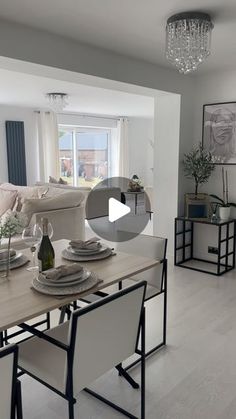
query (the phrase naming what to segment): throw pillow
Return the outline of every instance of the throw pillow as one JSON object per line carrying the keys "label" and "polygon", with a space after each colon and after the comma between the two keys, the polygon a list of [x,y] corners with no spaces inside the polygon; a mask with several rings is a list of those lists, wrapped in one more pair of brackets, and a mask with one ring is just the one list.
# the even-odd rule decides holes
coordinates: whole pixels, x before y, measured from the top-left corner
{"label": "throw pillow", "polygon": [[49,176],[49,183],[53,183],[58,184],[58,183],[57,179],[51,176]]}
{"label": "throw pillow", "polygon": [[17,191],[18,193],[18,204],[16,208],[14,208],[18,211],[20,211],[22,206],[22,200],[25,198],[37,198],[41,195],[39,195],[40,192],[38,191],[42,189],[42,193],[45,188],[34,187],[26,186],[22,186],[14,185],[10,183],[5,183],[1,185],[0,184],[0,189],[3,189],[12,191]]}
{"label": "throw pillow", "polygon": [[64,185],[68,185],[68,182],[64,180],[60,177],[58,183]]}
{"label": "throw pillow", "polygon": [[75,207],[79,206],[82,202],[84,198],[83,194],[79,192],[69,191],[71,192],[66,192],[61,194],[49,197],[41,198],[24,199],[21,211],[28,217],[28,221],[30,221],[34,213],[37,213],[63,209]]}
{"label": "throw pillow", "polygon": [[17,191],[11,190],[5,190],[2,188],[0,188],[0,218],[7,210],[11,209],[9,210],[13,209],[16,199],[17,195]]}

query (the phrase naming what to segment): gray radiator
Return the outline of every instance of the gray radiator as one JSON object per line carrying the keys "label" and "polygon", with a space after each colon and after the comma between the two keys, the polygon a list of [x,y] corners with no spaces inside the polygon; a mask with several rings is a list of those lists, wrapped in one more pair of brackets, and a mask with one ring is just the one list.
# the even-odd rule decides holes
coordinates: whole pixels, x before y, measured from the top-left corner
{"label": "gray radiator", "polygon": [[27,184],[26,171],[25,145],[24,126],[24,122],[20,121],[6,121],[6,134],[7,148],[8,170],[8,176],[9,182],[14,184],[23,186]]}

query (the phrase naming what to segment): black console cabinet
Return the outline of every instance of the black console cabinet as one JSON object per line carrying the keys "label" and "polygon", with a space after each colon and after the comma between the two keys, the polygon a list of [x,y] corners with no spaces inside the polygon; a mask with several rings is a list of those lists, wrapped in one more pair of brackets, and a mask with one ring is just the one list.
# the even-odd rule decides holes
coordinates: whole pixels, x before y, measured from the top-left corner
{"label": "black console cabinet", "polygon": [[[200,220],[198,219],[193,219],[182,217],[177,217],[175,220],[175,259],[174,261],[175,265],[181,267],[211,274],[219,276],[235,268],[235,246],[236,224],[236,219],[220,220],[213,222],[209,219]],[[216,261],[207,260],[194,257],[194,224],[197,223],[209,225],[218,229],[218,237]],[[203,262],[204,267],[202,269],[195,264],[194,261]],[[214,271],[206,268],[207,264],[211,264],[207,266],[214,266]]]}

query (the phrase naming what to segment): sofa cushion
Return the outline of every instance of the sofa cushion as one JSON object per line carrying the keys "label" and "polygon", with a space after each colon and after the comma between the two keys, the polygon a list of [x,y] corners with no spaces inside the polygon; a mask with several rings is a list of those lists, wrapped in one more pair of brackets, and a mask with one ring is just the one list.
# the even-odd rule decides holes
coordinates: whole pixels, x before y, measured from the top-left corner
{"label": "sofa cushion", "polygon": [[13,209],[16,199],[17,195],[17,191],[15,190],[6,190],[2,188],[0,188],[0,216],[2,216],[7,210],[12,209]]}
{"label": "sofa cushion", "polygon": [[74,186],[69,184],[65,185],[66,184],[61,184],[55,183],[55,184],[43,182],[38,182],[40,181],[36,182],[36,186],[40,187],[44,186],[45,187],[50,186],[54,188],[63,189],[64,191],[68,190],[79,191],[87,193],[91,191],[92,189],[91,187],[83,186]]}
{"label": "sofa cushion", "polygon": [[60,177],[58,181],[56,178],[55,178],[51,176],[49,176],[49,183],[56,184],[60,184],[67,185],[68,183],[68,182],[64,180]]}
{"label": "sofa cushion", "polygon": [[9,183],[5,183],[1,185],[0,184],[0,189],[3,189],[13,191],[17,191],[18,197],[18,202],[16,210],[20,212],[22,205],[22,200],[25,198],[40,198],[45,189],[44,187],[40,187],[34,186],[33,187],[27,186],[22,186],[16,185]]}
{"label": "sofa cushion", "polygon": [[49,183],[57,184],[58,183],[57,179],[51,176],[49,176]]}
{"label": "sofa cushion", "polygon": [[53,196],[47,196],[43,198],[27,198],[23,199],[23,203],[21,211],[28,217],[28,221],[30,221],[34,213],[38,213],[48,211],[62,209],[75,207],[79,206],[82,202],[85,196],[80,192],[68,191],[67,192],[58,194]]}

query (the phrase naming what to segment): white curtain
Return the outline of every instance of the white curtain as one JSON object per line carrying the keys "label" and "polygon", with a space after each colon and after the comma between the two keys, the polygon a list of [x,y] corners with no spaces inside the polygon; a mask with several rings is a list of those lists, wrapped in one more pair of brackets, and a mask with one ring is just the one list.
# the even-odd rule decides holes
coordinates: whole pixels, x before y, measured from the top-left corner
{"label": "white curtain", "polygon": [[129,152],[128,131],[128,119],[126,118],[120,118],[118,122],[117,128],[118,134],[118,173],[120,177],[124,177],[129,178],[130,174],[129,173]]}
{"label": "white curtain", "polygon": [[40,180],[43,181],[48,182],[50,176],[58,178],[59,172],[59,158],[58,135],[58,127],[56,114],[52,112],[45,111],[36,112],[36,126],[38,142],[39,156],[39,172]]}

